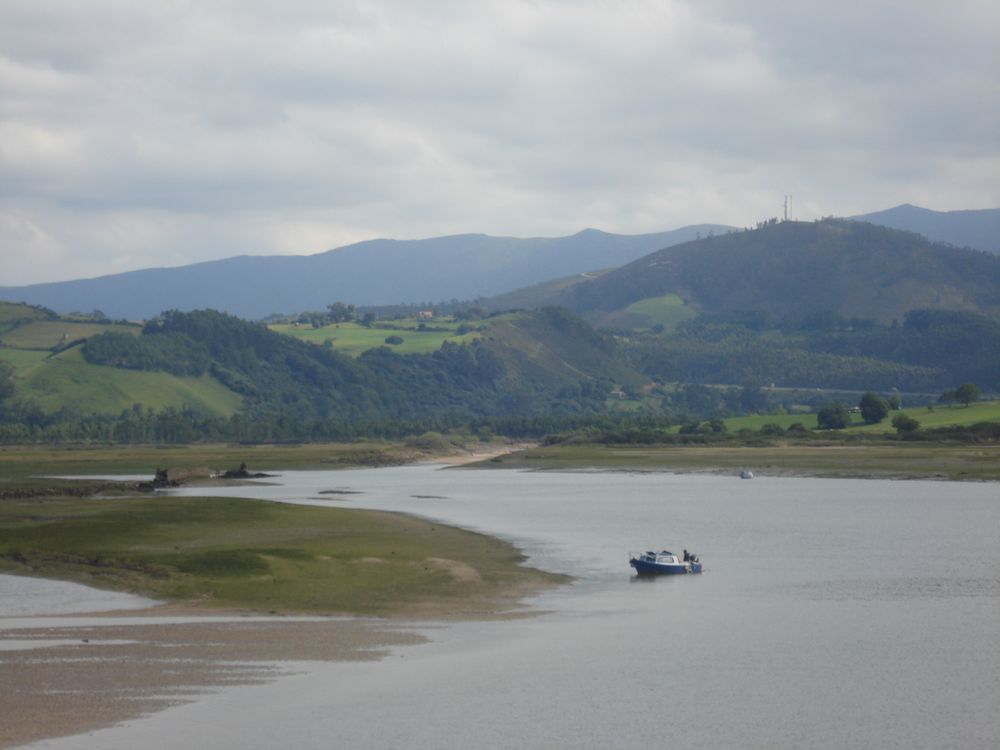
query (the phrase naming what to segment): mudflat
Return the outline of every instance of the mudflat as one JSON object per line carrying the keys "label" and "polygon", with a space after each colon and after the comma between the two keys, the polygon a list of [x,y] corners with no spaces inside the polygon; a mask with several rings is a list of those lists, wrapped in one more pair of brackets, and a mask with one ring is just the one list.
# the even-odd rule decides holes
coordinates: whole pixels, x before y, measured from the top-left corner
{"label": "mudflat", "polygon": [[[381,658],[389,647],[421,641],[421,637],[402,628],[372,620],[336,619],[200,619],[140,622],[133,612],[127,617],[89,617],[87,625],[71,624],[21,628],[0,622],[0,720],[0,747],[11,747],[43,739],[86,732],[191,700],[207,691],[270,680],[296,671],[298,662],[321,660],[361,660]],[[146,614],[162,616],[170,609],[154,608]]]}

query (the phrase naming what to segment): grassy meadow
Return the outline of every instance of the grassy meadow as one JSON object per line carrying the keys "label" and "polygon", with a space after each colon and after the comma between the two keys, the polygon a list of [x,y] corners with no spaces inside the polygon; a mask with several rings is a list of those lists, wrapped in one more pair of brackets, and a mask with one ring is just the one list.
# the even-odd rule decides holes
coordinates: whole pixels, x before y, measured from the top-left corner
{"label": "grassy meadow", "polygon": [[90,364],[85,361],[78,347],[50,356],[46,353],[4,348],[0,352],[0,357],[14,365],[19,398],[32,399],[45,411],[53,411],[70,404],[86,412],[117,413],[137,402],[158,411],[168,407],[180,408],[191,406],[210,413],[226,416],[236,413],[242,405],[241,397],[207,374],[199,377],[173,375],[163,372],[143,372]]}
{"label": "grassy meadow", "polygon": [[659,297],[643,299],[628,306],[625,312],[644,318],[647,326],[661,325],[669,331],[682,322],[695,317],[697,313],[684,303],[683,299],[678,294],[668,294]]}
{"label": "grassy meadow", "polygon": [[[335,349],[351,356],[356,356],[367,350],[381,346],[389,346],[399,354],[429,353],[440,349],[444,342],[465,343],[481,335],[473,331],[461,335],[457,333],[458,323],[447,320],[426,321],[428,327],[448,329],[443,331],[418,330],[419,322],[413,318],[392,322],[390,327],[368,327],[352,322],[332,324],[318,328],[305,325],[282,324],[269,326],[273,330],[314,344],[323,345],[327,342]],[[404,340],[401,344],[386,345],[385,338],[396,335]],[[390,325],[381,322],[380,326]]]}
{"label": "grassy meadow", "polygon": [[[852,414],[852,424],[846,429],[850,433],[880,434],[887,433],[896,433],[890,421],[896,414],[904,414],[917,420],[922,428],[929,429],[952,426],[967,426],[986,421],[1000,422],[1000,401],[990,401],[963,406],[960,405],[904,408],[890,413],[888,417],[878,424],[865,425],[859,413]],[[794,424],[798,423],[809,429],[817,429],[817,419],[815,411],[807,413],[758,415],[727,418],[723,420],[729,433],[744,430],[759,431],[764,425],[775,424],[785,429]],[[679,424],[670,429],[675,433],[681,428]]]}
{"label": "grassy meadow", "polygon": [[139,335],[142,329],[140,325],[104,324],[58,320],[39,320],[22,325],[1,335],[4,345],[12,348],[52,350],[66,343],[88,338],[106,332],[125,333]]}

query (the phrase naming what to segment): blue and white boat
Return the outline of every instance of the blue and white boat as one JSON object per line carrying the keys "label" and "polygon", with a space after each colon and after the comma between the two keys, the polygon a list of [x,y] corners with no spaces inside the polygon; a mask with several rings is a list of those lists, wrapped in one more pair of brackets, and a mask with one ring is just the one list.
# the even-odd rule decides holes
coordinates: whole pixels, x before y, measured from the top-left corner
{"label": "blue and white boat", "polygon": [[648,551],[640,553],[629,552],[629,563],[640,576],[702,573],[702,565],[696,555],[690,554],[685,550],[683,559],[678,555],[667,550],[659,551]]}

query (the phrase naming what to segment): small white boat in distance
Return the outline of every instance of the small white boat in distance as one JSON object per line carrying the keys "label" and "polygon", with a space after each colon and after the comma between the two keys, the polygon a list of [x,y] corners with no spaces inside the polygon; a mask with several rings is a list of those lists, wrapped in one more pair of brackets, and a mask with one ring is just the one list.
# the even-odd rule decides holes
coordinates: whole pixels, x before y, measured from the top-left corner
{"label": "small white boat in distance", "polygon": [[754,475],[752,471],[748,470],[744,470],[740,472],[739,477],[742,479],[753,479]]}

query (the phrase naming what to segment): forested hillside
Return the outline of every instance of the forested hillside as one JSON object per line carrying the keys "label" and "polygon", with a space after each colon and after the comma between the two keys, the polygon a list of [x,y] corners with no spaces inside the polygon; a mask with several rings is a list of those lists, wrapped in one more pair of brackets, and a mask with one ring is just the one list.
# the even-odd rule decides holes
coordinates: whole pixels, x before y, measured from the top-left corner
{"label": "forested hillside", "polygon": [[775,384],[780,387],[833,388],[888,391],[936,392],[970,380],[991,391],[1000,391],[1000,323],[977,314],[947,311],[924,310],[907,313],[901,325],[885,325],[863,320],[848,320],[825,314],[772,322],[759,315],[736,314],[700,317],[680,325],[673,331],[637,333],[629,337],[627,349],[634,367],[650,377],[662,382]]}
{"label": "forested hillside", "polygon": [[206,384],[213,383],[229,396],[216,395],[223,403],[239,402],[238,413],[190,407],[154,411],[141,404],[113,413],[89,413],[85,402],[67,405],[56,411],[42,409],[36,401],[9,394],[2,416],[7,436],[53,435],[136,440],[230,439],[253,440],[344,438],[365,435],[402,435],[459,425],[496,424],[498,420],[526,420],[533,431],[550,419],[568,421],[605,412],[608,396],[617,385],[638,383],[645,379],[622,364],[618,344],[564,310],[544,309],[532,314],[505,316],[469,343],[446,343],[434,353],[401,355],[384,346],[371,349],[356,358],[273,331],[262,325],[213,311],[169,312],[147,323],[139,335],[109,327],[73,349],[94,372],[133,374],[139,381],[175,378]]}
{"label": "forested hillside", "polygon": [[638,301],[671,293],[681,296],[695,311],[712,314],[733,311],[759,311],[773,318],[819,313],[891,323],[914,309],[946,309],[976,312],[992,317],[1000,317],[1000,257],[988,253],[936,244],[918,235],[859,222],[826,219],[817,223],[769,222],[752,231],[712,237],[662,250],[592,280],[574,285],[551,300],[597,321]]}

